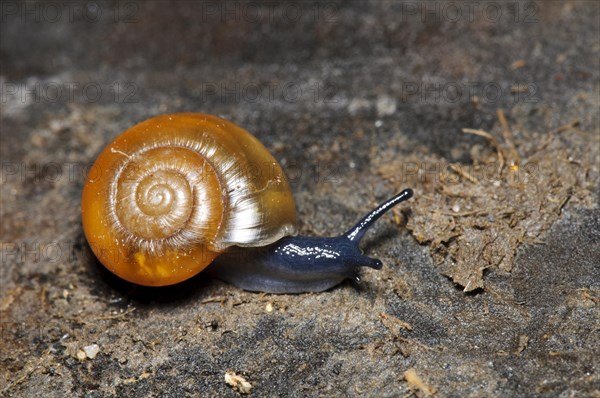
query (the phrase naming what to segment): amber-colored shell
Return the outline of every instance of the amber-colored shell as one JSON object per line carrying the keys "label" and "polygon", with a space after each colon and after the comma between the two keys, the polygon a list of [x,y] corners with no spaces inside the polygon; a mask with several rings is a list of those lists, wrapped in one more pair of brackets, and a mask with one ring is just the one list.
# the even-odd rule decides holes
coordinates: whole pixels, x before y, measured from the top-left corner
{"label": "amber-colored shell", "polygon": [[181,113],[154,117],[128,129],[103,150],[90,170],[82,194],[82,218],[85,235],[95,255],[112,272],[127,280],[141,285],[158,286],[173,284],[189,278],[201,271],[221,252],[229,246],[263,246],[293,233],[295,222],[295,205],[287,180],[280,166],[264,146],[247,131],[224,119],[211,115],[192,113]]}

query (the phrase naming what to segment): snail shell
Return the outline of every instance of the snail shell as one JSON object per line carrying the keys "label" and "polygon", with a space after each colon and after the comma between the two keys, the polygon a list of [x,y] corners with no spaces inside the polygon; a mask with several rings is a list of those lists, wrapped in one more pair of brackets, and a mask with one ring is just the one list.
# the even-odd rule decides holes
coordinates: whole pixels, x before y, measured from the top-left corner
{"label": "snail shell", "polygon": [[82,197],[82,218],[85,235],[95,255],[109,270],[126,280],[142,285],[157,286],[173,284],[192,277],[211,263],[216,256],[231,246],[254,247],[265,246],[293,233],[296,219],[294,200],[287,180],[280,166],[269,152],[254,136],[231,122],[212,115],[193,113],[180,113],[154,117],[126,130],[102,151],[88,174]]}

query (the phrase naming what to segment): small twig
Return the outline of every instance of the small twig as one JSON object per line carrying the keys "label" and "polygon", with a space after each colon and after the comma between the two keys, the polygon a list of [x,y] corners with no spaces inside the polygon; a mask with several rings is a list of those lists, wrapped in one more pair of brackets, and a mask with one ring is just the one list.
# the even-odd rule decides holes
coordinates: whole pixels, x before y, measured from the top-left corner
{"label": "small twig", "polygon": [[571,194],[567,194],[563,200],[561,201],[557,210],[557,213],[560,215],[562,212],[563,207],[564,207],[571,197],[572,196]]}
{"label": "small twig", "polygon": [[575,120],[565,125],[559,127],[553,131],[552,131],[551,135],[553,133],[561,133],[565,131],[567,131],[576,127],[579,126],[580,122],[579,120]]}
{"label": "small twig", "polygon": [[511,159],[513,164],[510,166],[519,165],[521,162],[518,153],[514,144],[513,137],[512,133],[509,127],[504,113],[502,109],[498,107],[497,112],[497,116],[499,120],[500,124],[502,128],[502,132],[505,142],[509,146],[510,150]]}
{"label": "small twig", "polygon": [[487,139],[492,145],[495,148],[499,162],[498,172],[500,172],[504,166],[505,162],[505,158],[501,148],[496,138],[489,133],[481,129],[477,129],[463,128],[462,131],[466,134],[471,134],[475,135],[480,136]]}
{"label": "small twig", "polygon": [[219,296],[214,296],[216,297],[211,297],[203,300],[199,303],[204,304],[217,302],[221,303],[225,302],[227,299],[227,297]]}
{"label": "small twig", "polygon": [[476,184],[480,182],[473,176],[466,171],[462,169],[459,165],[455,164],[450,164],[449,167],[459,175]]}

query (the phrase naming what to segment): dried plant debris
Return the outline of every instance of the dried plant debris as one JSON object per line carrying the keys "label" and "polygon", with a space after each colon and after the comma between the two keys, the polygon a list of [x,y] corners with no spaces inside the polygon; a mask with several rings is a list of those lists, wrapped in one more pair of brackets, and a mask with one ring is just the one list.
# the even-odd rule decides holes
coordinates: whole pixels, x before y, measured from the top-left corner
{"label": "dried plant debris", "polygon": [[232,371],[227,371],[225,374],[224,379],[227,384],[237,391],[242,394],[249,394],[253,387],[249,382],[245,380],[245,378],[239,375]]}
{"label": "dried plant debris", "polygon": [[417,397],[428,397],[433,395],[436,393],[436,389],[427,383],[423,381],[414,368],[410,368],[405,371],[403,375],[405,380],[408,384],[410,389],[414,392]]}
{"label": "dried plant debris", "polygon": [[423,154],[414,153],[410,158],[398,159],[385,155],[374,158],[380,174],[393,183],[396,189],[412,185],[415,192],[407,227],[420,243],[429,245],[432,256],[444,273],[467,292],[484,287],[484,274],[487,269],[495,268],[507,272],[511,271],[518,247],[522,244],[544,244],[542,236],[558,218],[567,201],[583,207],[595,206],[592,190],[598,183],[600,156],[597,145],[590,145],[589,137],[599,132],[585,132],[578,129],[578,123],[574,122],[555,130],[544,133],[536,133],[518,129],[510,130],[503,112],[498,110],[499,128],[494,132],[464,128],[463,133],[480,137],[484,140],[470,149],[472,164],[452,163],[430,154],[423,148]]}

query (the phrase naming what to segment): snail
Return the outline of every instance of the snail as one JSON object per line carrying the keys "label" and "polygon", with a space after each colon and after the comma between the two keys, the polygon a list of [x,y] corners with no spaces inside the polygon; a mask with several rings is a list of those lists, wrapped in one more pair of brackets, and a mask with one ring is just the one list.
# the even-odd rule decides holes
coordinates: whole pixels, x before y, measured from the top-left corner
{"label": "snail", "polygon": [[294,236],[296,219],[295,204],[288,182],[281,167],[270,153],[253,135],[229,121],[215,116],[197,113],[178,113],[154,117],[129,128],[103,150],[90,170],[82,194],[82,222],[85,235],[93,252],[103,265],[121,278],[140,285],[153,286],[171,285],[190,278],[206,268],[209,273],[245,290],[275,293],[295,293],[326,290],[349,278],[360,282],[359,268],[365,266],[380,270],[383,262],[362,254],[358,244],[369,227],[390,208],[412,196],[412,190],[407,189],[377,207],[345,233],[337,237]]}

